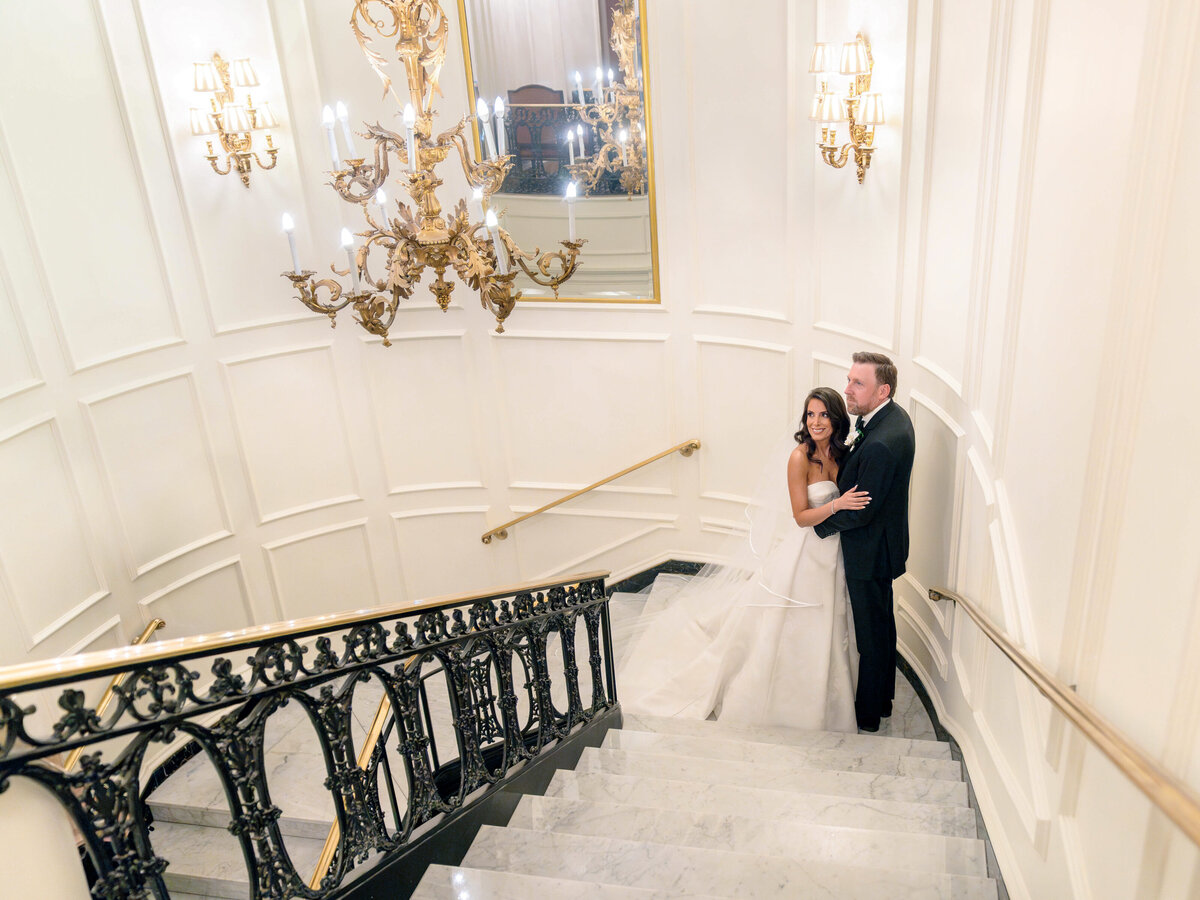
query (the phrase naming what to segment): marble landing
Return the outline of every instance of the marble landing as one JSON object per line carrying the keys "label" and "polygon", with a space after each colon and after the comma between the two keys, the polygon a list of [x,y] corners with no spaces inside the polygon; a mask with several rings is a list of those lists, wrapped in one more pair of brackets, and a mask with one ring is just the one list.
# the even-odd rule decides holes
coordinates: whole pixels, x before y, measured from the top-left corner
{"label": "marble landing", "polygon": [[787,746],[771,743],[726,739],[715,735],[708,737],[635,731],[624,725],[621,730],[608,732],[600,746],[607,749],[617,749],[728,761],[737,761],[789,767],[896,775],[954,781],[962,780],[962,765],[954,760],[915,758],[892,754],[880,748],[848,750]]}
{"label": "marble landing", "polygon": [[461,864],[465,866],[654,889],[756,900],[763,898],[869,900],[996,900],[995,882],[972,876],[864,868],[764,855],[685,847],[601,837],[483,826]]}
{"label": "marble landing", "polygon": [[460,900],[464,897],[492,900],[528,900],[532,898],[570,898],[574,900],[677,900],[684,898],[703,900],[712,896],[692,893],[682,893],[591,882],[571,881],[555,878],[453,866],[431,865],[410,900]]}
{"label": "marble landing", "polygon": [[967,806],[967,791],[965,783],[905,776],[819,770],[809,770],[755,763],[672,756],[634,751],[589,748],[584,750],[576,767],[577,771],[631,775],[798,792],[960,806]]}
{"label": "marble landing", "polygon": [[593,801],[525,795],[507,825],[532,830],[608,837],[685,847],[741,852],[849,866],[861,865],[868,859],[873,868],[980,876],[988,874],[983,842],[979,840],[826,825],[682,810],[649,808]]}
{"label": "marble landing", "polygon": [[916,739],[905,737],[822,731],[812,731],[780,727],[758,726],[672,717],[661,717],[623,711],[623,729],[634,731],[725,738],[787,746],[806,747],[864,753],[889,753],[899,756],[920,757],[934,759],[952,759],[950,744],[929,739]]}
{"label": "marble landing", "polygon": [[782,820],[910,833],[923,833],[962,838],[976,838],[977,830],[974,810],[964,807],[781,791],[736,785],[714,784],[636,776],[561,770],[554,774],[544,796],[596,801],[651,808],[726,814],[770,820]]}

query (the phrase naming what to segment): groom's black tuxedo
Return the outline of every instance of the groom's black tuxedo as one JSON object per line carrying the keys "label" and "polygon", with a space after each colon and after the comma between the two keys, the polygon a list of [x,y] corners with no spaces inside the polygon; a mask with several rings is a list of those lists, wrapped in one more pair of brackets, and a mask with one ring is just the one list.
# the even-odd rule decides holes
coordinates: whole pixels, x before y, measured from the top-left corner
{"label": "groom's black tuxedo", "polygon": [[896,633],[892,599],[892,581],[904,573],[908,550],[908,493],[915,448],[915,436],[908,414],[893,401],[880,408],[866,425],[862,437],[844,461],[838,476],[838,490],[844,493],[856,487],[869,492],[871,500],[865,509],[839,511],[813,528],[821,538],[840,533],[860,660],[856,707],[860,727],[875,728],[881,717],[890,715],[894,690]]}

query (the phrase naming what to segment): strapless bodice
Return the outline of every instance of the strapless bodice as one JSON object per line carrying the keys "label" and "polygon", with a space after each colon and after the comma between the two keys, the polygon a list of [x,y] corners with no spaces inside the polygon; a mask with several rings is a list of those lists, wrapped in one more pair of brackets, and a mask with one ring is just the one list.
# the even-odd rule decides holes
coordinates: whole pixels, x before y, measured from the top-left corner
{"label": "strapless bodice", "polygon": [[814,508],[828,502],[836,497],[840,496],[836,483],[829,480],[824,480],[808,485],[807,490],[808,500],[810,508]]}

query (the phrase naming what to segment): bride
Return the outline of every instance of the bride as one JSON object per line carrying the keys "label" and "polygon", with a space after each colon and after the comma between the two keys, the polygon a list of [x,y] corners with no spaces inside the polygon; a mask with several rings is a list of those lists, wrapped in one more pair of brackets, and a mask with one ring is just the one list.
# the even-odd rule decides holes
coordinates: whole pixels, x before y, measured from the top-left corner
{"label": "bride", "polygon": [[832,388],[817,387],[806,398],[803,417],[786,465],[788,504],[784,502],[779,477],[782,465],[768,469],[768,480],[748,510],[750,533],[737,541],[731,565],[707,568],[666,600],[658,580],[647,601],[634,642],[620,666],[618,681],[622,707],[630,712],[751,724],[855,732],[854,701],[858,662],[839,539],[818,539],[811,528],[840,509],[861,509],[869,503],[869,495],[855,489],[840,497],[836,485],[839,468],[848,451],[849,418],[842,396]]}

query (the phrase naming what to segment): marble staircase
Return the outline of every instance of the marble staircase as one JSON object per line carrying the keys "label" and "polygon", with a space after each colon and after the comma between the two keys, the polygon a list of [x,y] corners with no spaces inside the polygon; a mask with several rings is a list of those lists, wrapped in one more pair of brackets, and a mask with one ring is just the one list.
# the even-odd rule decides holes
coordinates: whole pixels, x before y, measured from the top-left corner
{"label": "marble staircase", "polygon": [[611,898],[708,897],[771,898],[943,898],[947,900],[996,900],[997,884],[987,876],[987,863],[959,763],[951,759],[949,745],[929,740],[729,726],[724,724],[626,715],[623,728],[609,732],[600,748],[586,748],[575,769],[556,772],[544,796],[523,795],[506,827],[484,826],[458,866],[431,866],[413,896],[417,900],[550,897]]}

